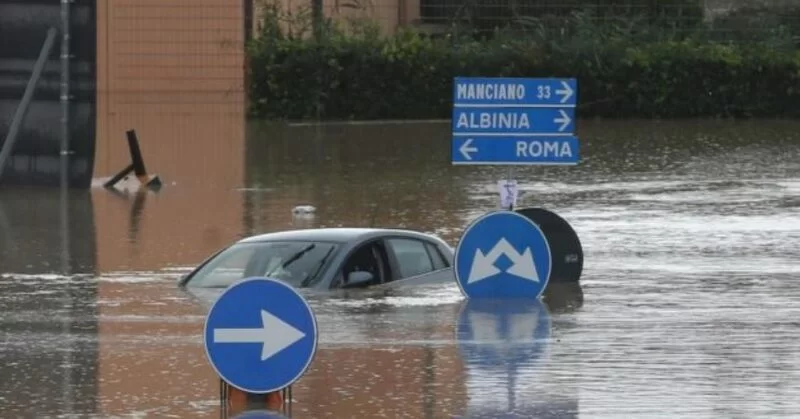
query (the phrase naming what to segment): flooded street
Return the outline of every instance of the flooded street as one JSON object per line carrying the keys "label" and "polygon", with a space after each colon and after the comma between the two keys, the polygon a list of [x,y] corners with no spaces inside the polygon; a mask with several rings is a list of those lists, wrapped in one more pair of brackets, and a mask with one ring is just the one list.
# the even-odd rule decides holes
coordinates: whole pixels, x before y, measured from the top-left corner
{"label": "flooded street", "polygon": [[[717,122],[586,121],[578,125],[583,162],[575,167],[519,167],[514,173],[521,186],[520,206],[543,206],[567,219],[581,238],[585,254],[581,289],[554,289],[542,305],[490,307],[465,301],[455,283],[384,291],[356,291],[331,296],[308,294],[319,325],[319,348],[309,371],[293,386],[292,418],[402,417],[639,418],[658,417],[725,418],[795,417],[800,409],[800,167],[800,123],[779,121]],[[465,225],[498,205],[496,181],[505,176],[507,167],[451,167],[448,123],[386,124],[275,127],[250,124],[240,150],[226,147],[226,164],[179,149],[193,147],[190,141],[159,150],[148,144],[144,154],[160,154],[147,168],[163,177],[164,189],[137,196],[116,195],[99,187],[87,192],[4,188],[0,194],[0,417],[219,417],[218,382],[202,346],[203,320],[215,292],[190,294],[175,287],[178,278],[220,247],[247,235],[284,229],[343,226],[403,227],[435,233],[455,246]],[[293,217],[291,209],[306,204],[317,207],[314,217]]]}

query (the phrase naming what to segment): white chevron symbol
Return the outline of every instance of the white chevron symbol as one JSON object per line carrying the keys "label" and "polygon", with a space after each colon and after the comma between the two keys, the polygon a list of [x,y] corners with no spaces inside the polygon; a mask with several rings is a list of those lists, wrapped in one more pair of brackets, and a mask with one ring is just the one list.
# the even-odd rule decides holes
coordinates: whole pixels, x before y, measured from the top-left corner
{"label": "white chevron symbol", "polygon": [[467,282],[469,284],[480,281],[500,273],[500,271],[494,264],[501,255],[505,255],[514,263],[505,272],[535,282],[540,282],[531,251],[528,246],[521,254],[504,238],[501,238],[491,250],[485,255],[480,249],[476,249],[475,255]]}

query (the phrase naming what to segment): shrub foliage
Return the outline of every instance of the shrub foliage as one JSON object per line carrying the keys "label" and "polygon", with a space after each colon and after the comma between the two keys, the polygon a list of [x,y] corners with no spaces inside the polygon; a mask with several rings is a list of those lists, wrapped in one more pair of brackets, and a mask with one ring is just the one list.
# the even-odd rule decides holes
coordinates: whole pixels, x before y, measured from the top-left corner
{"label": "shrub foliage", "polygon": [[[762,8],[757,17],[770,22],[757,37],[752,26],[736,29],[748,12],[735,11],[712,22],[696,22],[689,31],[685,25],[653,25],[651,15],[600,18],[584,11],[566,15],[520,16],[501,28],[496,28],[489,34],[456,24],[445,35],[431,36],[409,29],[390,36],[381,36],[375,27],[357,20],[339,28],[329,21],[320,23],[312,37],[308,21],[287,15],[274,6],[263,15],[258,38],[248,46],[250,115],[270,119],[401,119],[448,118],[452,111],[452,81],[455,76],[576,77],[579,82],[579,116],[584,117],[720,117],[795,116],[800,114],[800,57],[795,36],[800,30],[784,18],[769,18]],[[721,38],[720,33],[739,34]],[[786,16],[779,10],[774,16]]]}

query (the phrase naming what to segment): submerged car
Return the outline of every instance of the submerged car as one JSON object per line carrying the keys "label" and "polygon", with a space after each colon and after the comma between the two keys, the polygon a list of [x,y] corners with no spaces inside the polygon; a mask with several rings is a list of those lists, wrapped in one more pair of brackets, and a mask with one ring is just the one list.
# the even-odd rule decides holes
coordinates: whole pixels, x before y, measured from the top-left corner
{"label": "submerged car", "polygon": [[225,288],[243,279],[253,277],[268,277],[282,280],[296,288],[310,288],[324,290],[366,287],[411,280],[426,282],[453,281],[453,249],[445,242],[436,236],[409,230],[374,228],[317,228],[276,232],[245,238],[216,253],[180,280],[180,286],[191,288]]}

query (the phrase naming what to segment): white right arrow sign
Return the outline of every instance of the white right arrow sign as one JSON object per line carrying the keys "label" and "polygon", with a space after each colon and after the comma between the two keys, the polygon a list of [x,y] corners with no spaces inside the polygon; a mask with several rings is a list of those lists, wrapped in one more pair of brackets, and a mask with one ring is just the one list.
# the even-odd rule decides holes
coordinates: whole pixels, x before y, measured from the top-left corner
{"label": "white right arrow sign", "polygon": [[559,126],[559,131],[562,131],[567,128],[571,121],[571,119],[567,113],[563,110],[559,109],[559,111],[560,117],[558,117],[554,119],[554,123],[559,124],[561,124],[560,128]]}
{"label": "white right arrow sign", "polygon": [[563,86],[563,89],[558,89],[555,93],[559,95],[562,95],[561,103],[564,103],[571,98],[571,97],[574,93],[574,91],[569,85],[566,81],[561,81],[561,85]]}
{"label": "white right arrow sign", "polygon": [[277,317],[266,311],[261,310],[262,328],[217,328],[213,330],[215,343],[262,343],[261,361],[265,360],[282,351],[301,339],[306,336],[303,332],[288,324]]}

